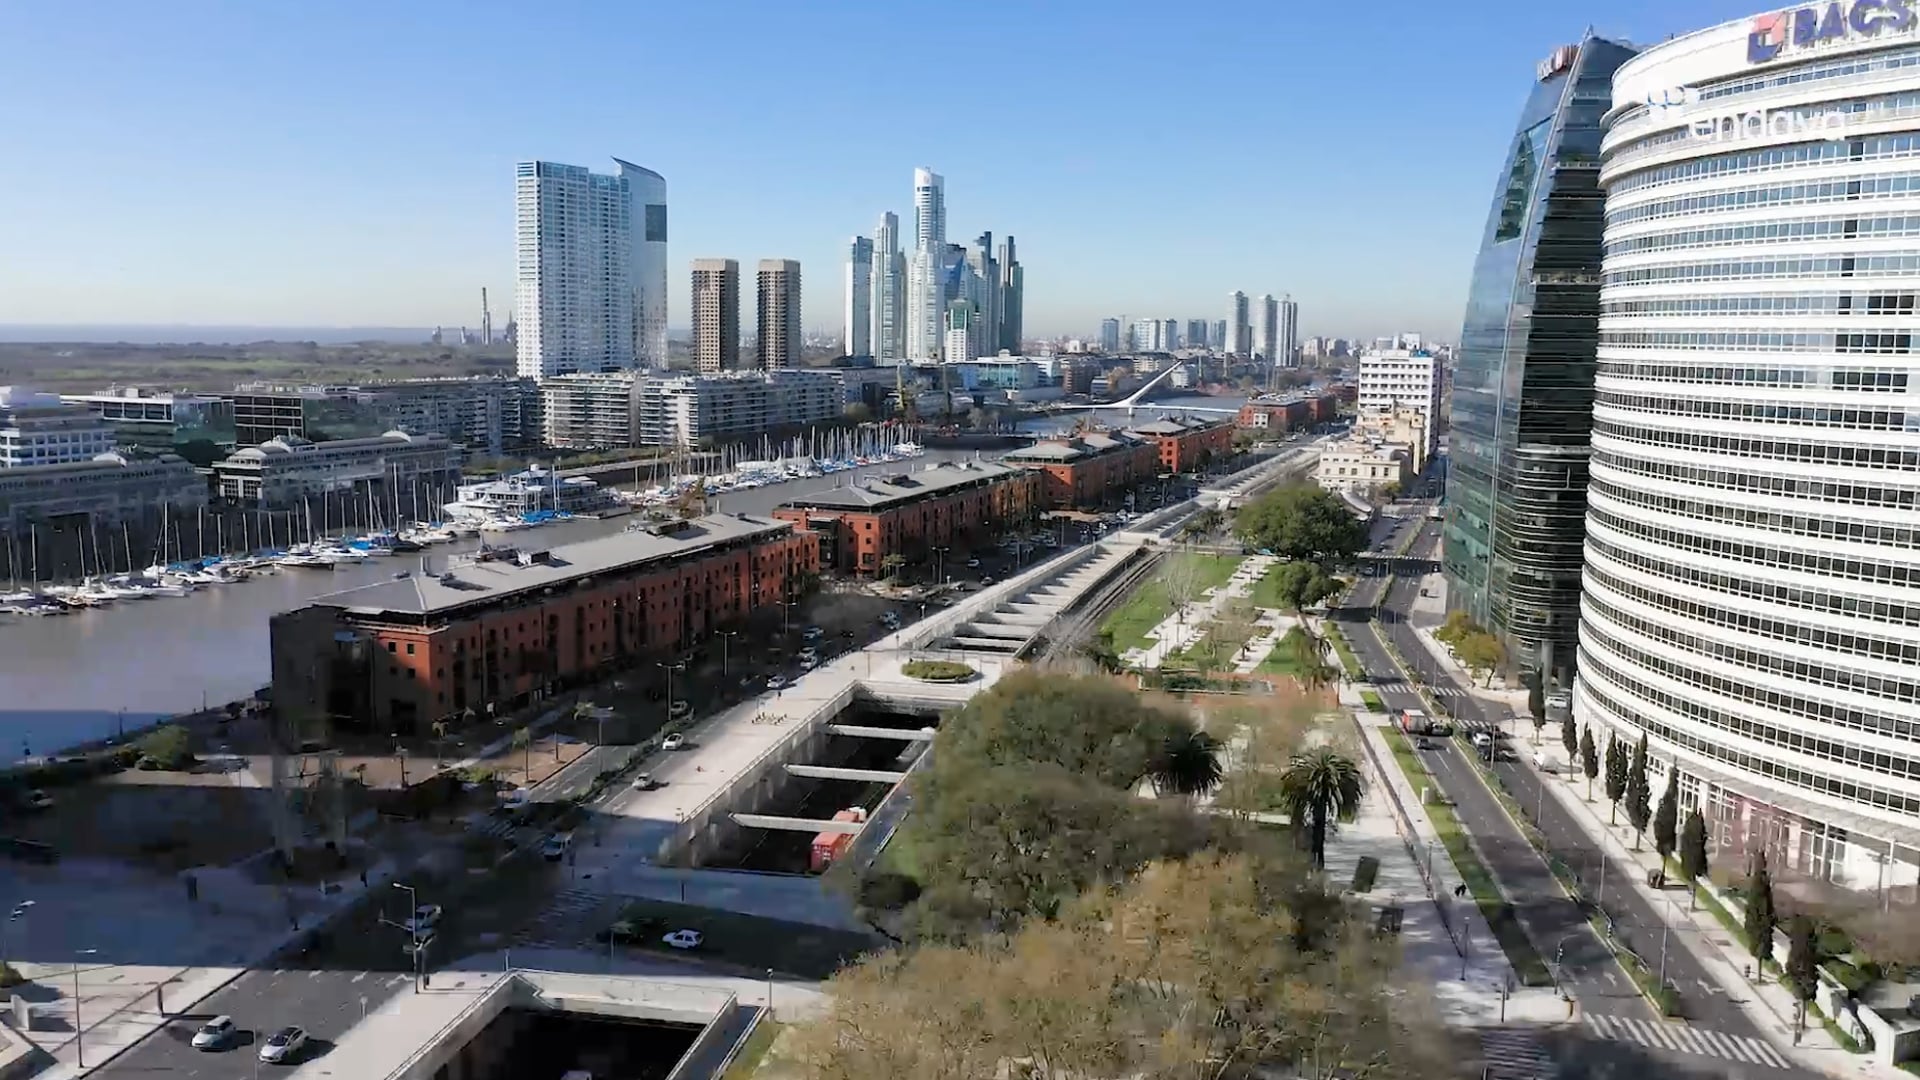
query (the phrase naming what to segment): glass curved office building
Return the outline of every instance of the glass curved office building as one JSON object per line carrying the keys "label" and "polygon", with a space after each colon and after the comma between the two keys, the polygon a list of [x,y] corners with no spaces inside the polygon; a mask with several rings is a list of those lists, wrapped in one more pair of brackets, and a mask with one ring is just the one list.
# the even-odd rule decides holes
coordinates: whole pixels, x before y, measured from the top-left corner
{"label": "glass curved office building", "polygon": [[1678,764],[1685,803],[1700,805],[1729,866],[1764,844],[1775,866],[1855,888],[1912,888],[1920,843],[1920,362],[1915,352],[1920,274],[1920,23],[1902,2],[1859,0],[1758,16],[1670,40],[1643,52],[1618,70],[1602,154],[1606,220],[1575,717],[1633,740],[1646,733],[1656,762]]}
{"label": "glass curved office building", "polygon": [[1611,76],[1634,50],[1617,42],[1591,37],[1555,51],[1536,70],[1509,154],[1502,166],[1473,274],[1452,392],[1444,558],[1450,604],[1499,632],[1522,667],[1544,669],[1562,686],[1569,677],[1577,634],[1603,223],[1598,173],[1602,122],[1611,101]]}

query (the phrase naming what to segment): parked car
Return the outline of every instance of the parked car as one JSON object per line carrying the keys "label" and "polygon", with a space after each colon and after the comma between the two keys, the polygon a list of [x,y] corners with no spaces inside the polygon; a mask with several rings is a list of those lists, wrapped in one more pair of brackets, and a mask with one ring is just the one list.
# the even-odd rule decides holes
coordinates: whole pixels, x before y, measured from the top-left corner
{"label": "parked car", "polygon": [[213,1018],[198,1029],[191,1040],[191,1046],[198,1050],[219,1050],[231,1045],[238,1032],[237,1025],[230,1016],[222,1015]]}
{"label": "parked car", "polygon": [[266,1063],[277,1064],[286,1063],[294,1059],[307,1043],[308,1037],[304,1030],[296,1026],[287,1026],[273,1033],[262,1045],[258,1053],[259,1061]]}
{"label": "parked car", "polygon": [[968,569],[979,569],[982,565],[981,560],[976,557],[967,559],[965,564]]}
{"label": "parked car", "polygon": [[690,703],[685,700],[674,700],[667,711],[670,719],[680,719],[686,717],[691,711]]}
{"label": "parked car", "polygon": [[807,641],[816,641],[820,639],[824,636],[824,630],[820,627],[816,625],[809,625],[802,632],[803,639]]}
{"label": "parked car", "polygon": [[784,688],[788,685],[788,680],[782,675],[775,674],[769,677],[766,682],[767,689],[774,690],[780,690]]}
{"label": "parked car", "polygon": [[53,808],[54,800],[45,790],[35,788],[26,792],[22,798],[21,805],[26,810],[34,812],[44,811]]}
{"label": "parked car", "polygon": [[676,732],[665,736],[662,741],[661,748],[667,751],[677,751],[683,749],[687,743],[683,734]]}
{"label": "parked car", "polygon": [[662,942],[673,948],[686,950],[698,948],[704,942],[704,937],[701,932],[689,929],[682,929],[663,935]]}
{"label": "parked car", "polygon": [[642,772],[634,777],[632,785],[636,790],[647,791],[657,790],[665,786],[664,782],[657,779],[652,773]]}
{"label": "parked car", "polygon": [[557,833],[547,838],[541,847],[541,854],[547,861],[556,862],[564,858],[571,846],[572,838],[571,833]]}
{"label": "parked car", "polygon": [[441,905],[427,904],[418,906],[404,925],[407,932],[423,934],[433,932],[445,910]]}

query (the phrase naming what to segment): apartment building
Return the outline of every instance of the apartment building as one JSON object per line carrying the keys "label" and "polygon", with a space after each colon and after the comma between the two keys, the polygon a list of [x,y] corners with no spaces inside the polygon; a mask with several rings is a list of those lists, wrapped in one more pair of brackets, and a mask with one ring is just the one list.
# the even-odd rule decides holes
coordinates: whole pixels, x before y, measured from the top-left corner
{"label": "apartment building", "polygon": [[802,355],[801,267],[798,261],[787,259],[761,260],[757,269],[757,318],[756,363],[761,370],[772,370],[797,366]]}
{"label": "apartment building", "polygon": [[61,395],[61,402],[84,408],[112,427],[118,446],[168,453],[194,443],[229,449],[235,445],[236,433],[233,402],[224,398],[183,393],[156,393],[135,387],[113,389],[97,394]]}
{"label": "apartment building", "polygon": [[639,445],[637,422],[638,399],[646,377],[635,371],[571,374],[541,381],[542,419],[546,446],[578,450],[596,450]]}
{"label": "apartment building", "polygon": [[703,374],[739,369],[740,323],[739,295],[740,269],[737,260],[704,258],[692,260],[691,302],[692,306],[692,356],[696,369]]}
{"label": "apartment building", "polygon": [[207,479],[188,462],[173,455],[143,456],[106,452],[84,460],[0,469],[0,532],[26,537],[28,528],[37,523],[76,517],[103,524],[138,522],[166,511],[191,513],[208,504]]}
{"label": "apartment building", "polygon": [[1048,509],[1108,507],[1118,505],[1125,493],[1143,481],[1157,476],[1160,471],[1160,450],[1155,441],[1121,432],[1089,432],[1043,440],[1032,446],[1008,453],[1000,461],[1009,467],[1031,470],[1042,475],[1041,502]]}
{"label": "apartment building", "polygon": [[437,720],[467,713],[506,712],[534,697],[683,651],[756,613],[796,598],[818,577],[818,541],[786,522],[743,515],[714,515],[692,520],[637,523],[624,532],[544,551],[457,562],[441,573],[383,581],[316,598],[300,609],[277,616],[270,623],[274,699],[278,708],[302,715],[323,716],[345,729],[422,734]]}
{"label": "apartment building", "polygon": [[35,392],[22,387],[0,386],[0,468],[6,469],[83,462],[114,449],[118,438],[112,428],[84,406],[65,403],[56,395]]}
{"label": "apartment building", "polygon": [[772,514],[818,536],[821,566],[871,576],[892,570],[888,560],[898,557],[906,564],[921,564],[938,548],[966,548],[989,543],[998,530],[1029,525],[1038,517],[1041,483],[1038,473],[977,462],[957,462],[887,477],[862,477],[851,486],[812,493],[781,505]]}

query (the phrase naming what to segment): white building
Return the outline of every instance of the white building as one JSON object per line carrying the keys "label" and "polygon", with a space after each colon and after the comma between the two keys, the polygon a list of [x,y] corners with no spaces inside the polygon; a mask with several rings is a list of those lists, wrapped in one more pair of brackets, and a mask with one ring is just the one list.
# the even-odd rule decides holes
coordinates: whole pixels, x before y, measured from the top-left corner
{"label": "white building", "polygon": [[872,354],[880,364],[897,364],[906,357],[906,296],[907,264],[900,245],[898,216],[891,212],[884,212],[875,231],[872,244],[871,339]]}
{"label": "white building", "polygon": [[1391,484],[1404,488],[1411,476],[1412,461],[1408,447],[1364,438],[1358,438],[1329,447],[1323,452],[1316,466],[1315,479],[1319,486],[1330,491],[1367,495],[1379,494]]}
{"label": "white building", "polygon": [[635,366],[634,209],[631,186],[626,176],[593,174],[583,167],[540,161],[518,163],[516,181],[516,311],[519,317],[516,366],[521,377],[541,378],[574,372],[629,368]]}
{"label": "white building", "polygon": [[1276,367],[1297,367],[1300,362],[1300,345],[1298,311],[1298,304],[1289,297],[1282,297],[1278,306],[1278,338],[1275,362]]}
{"label": "white building", "polygon": [[844,282],[844,297],[842,351],[849,356],[873,356],[874,313],[873,308],[873,282],[875,267],[874,242],[871,238],[855,236],[851,241]]}
{"label": "white building", "polygon": [[411,435],[396,430],[377,437],[314,442],[295,436],[283,436],[240,450],[213,466],[219,496],[230,502],[271,508],[295,505],[308,497],[365,494],[372,491],[407,491],[419,486],[450,491],[460,480],[461,449],[440,435]]}
{"label": "white building", "polygon": [[1424,352],[1388,349],[1368,351],[1360,357],[1356,406],[1363,411],[1389,411],[1399,408],[1412,408],[1422,415],[1427,443],[1417,456],[1426,461],[1433,455],[1436,434],[1434,426],[1439,412],[1441,379],[1438,358]]}
{"label": "white building", "polygon": [[616,158],[615,162],[628,186],[632,227],[630,284],[634,298],[634,359],[639,366],[647,368],[667,367],[668,270],[666,182],[659,173]]}
{"label": "white building", "polygon": [[1254,307],[1253,346],[1253,358],[1278,364],[1279,332],[1279,303],[1273,295],[1261,295]]}
{"label": "white building", "polygon": [[943,179],[929,169],[921,168],[915,170],[915,239],[908,272],[906,342],[907,360],[934,361],[941,358],[945,309],[944,278],[946,251],[946,217]]}
{"label": "white building", "polygon": [[1920,171],[1917,167],[1920,22],[1885,18],[1860,27],[1861,2],[1851,24],[1835,16],[1806,44],[1788,18],[1744,19],[1655,44],[1617,70],[1600,161],[1606,213],[1575,720],[1632,741],[1646,735],[1660,791],[1668,762],[1678,765],[1682,805],[1700,807],[1716,846],[1715,865],[1739,866],[1764,846],[1776,874],[1804,874],[1865,891],[1915,884],[1920,845],[1920,452],[1913,419],[1920,411],[1915,297],[1920,295]]}
{"label": "white building", "polygon": [[83,404],[68,404],[57,395],[34,392],[22,387],[0,386],[0,469],[82,462],[114,450],[118,440],[113,427]]}
{"label": "white building", "polygon": [[841,374],[832,370],[783,369],[770,371],[734,371],[711,374],[666,376],[627,372],[570,375],[542,381],[541,386],[549,443],[575,449],[607,449],[648,445],[692,446],[715,440],[750,437],[765,431],[812,426],[840,418],[847,403]]}
{"label": "white building", "polygon": [[636,412],[637,388],[645,376],[634,371],[597,373],[575,373],[541,381],[543,440],[547,446],[579,450],[611,449],[638,445]]}

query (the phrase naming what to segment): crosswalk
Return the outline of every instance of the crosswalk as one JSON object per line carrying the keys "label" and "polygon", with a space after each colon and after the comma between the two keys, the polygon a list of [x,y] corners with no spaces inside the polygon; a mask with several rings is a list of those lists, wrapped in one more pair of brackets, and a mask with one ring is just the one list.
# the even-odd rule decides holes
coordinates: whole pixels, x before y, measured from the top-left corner
{"label": "crosswalk", "polygon": [[483,836],[492,837],[510,843],[518,827],[509,819],[491,815],[477,819],[469,819],[467,824],[468,830]]}
{"label": "crosswalk", "polygon": [[595,917],[602,907],[618,906],[620,899],[584,889],[570,888],[559,891],[539,914],[516,932],[513,943],[516,947],[571,948],[589,941],[601,927]]}
{"label": "crosswalk", "polygon": [[1536,1031],[1522,1028],[1490,1028],[1481,1032],[1482,1053],[1485,1069],[1483,1075],[1486,1080],[1554,1080],[1558,1075],[1558,1068]]}
{"label": "crosswalk", "polygon": [[1735,1035],[1687,1025],[1589,1013],[1585,1018],[1585,1027],[1600,1038],[1636,1043],[1651,1048],[1705,1056],[1785,1070],[1795,1067],[1789,1059],[1761,1039]]}

